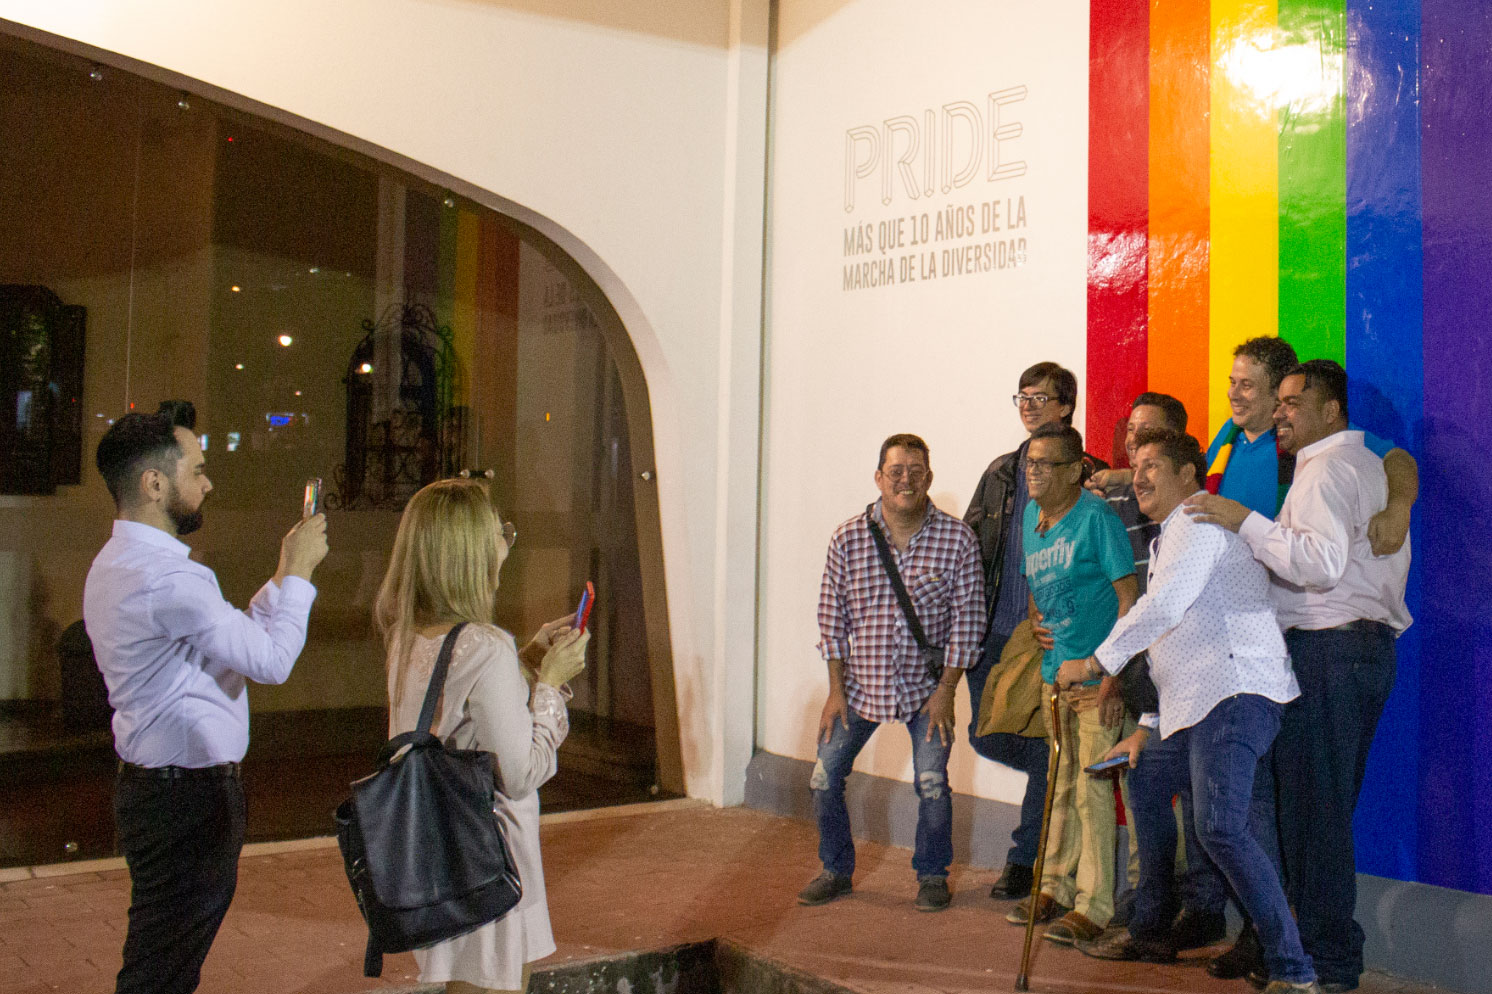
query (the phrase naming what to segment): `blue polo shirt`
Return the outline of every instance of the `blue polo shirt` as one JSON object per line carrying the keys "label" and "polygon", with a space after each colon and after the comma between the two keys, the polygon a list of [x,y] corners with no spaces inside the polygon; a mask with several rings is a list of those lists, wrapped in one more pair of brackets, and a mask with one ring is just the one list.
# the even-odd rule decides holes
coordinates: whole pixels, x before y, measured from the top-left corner
{"label": "blue polo shirt", "polygon": [[[1238,434],[1231,457],[1222,479],[1220,495],[1235,500],[1271,520],[1276,516],[1279,501],[1276,429],[1272,427],[1251,442],[1242,431]],[[1211,467],[1231,426],[1231,422],[1225,422],[1214,438],[1206,454],[1207,466]],[[1394,448],[1393,443],[1365,432],[1365,446],[1381,458]]]}
{"label": "blue polo shirt", "polygon": [[1118,599],[1112,583],[1135,573],[1134,558],[1124,525],[1103,499],[1084,489],[1076,505],[1042,535],[1036,532],[1040,509],[1034,500],[1028,503],[1024,514],[1022,570],[1045,625],[1053,632],[1054,648],[1045,652],[1042,664],[1042,680],[1051,684],[1062,661],[1089,656],[1108,635],[1117,618]]}

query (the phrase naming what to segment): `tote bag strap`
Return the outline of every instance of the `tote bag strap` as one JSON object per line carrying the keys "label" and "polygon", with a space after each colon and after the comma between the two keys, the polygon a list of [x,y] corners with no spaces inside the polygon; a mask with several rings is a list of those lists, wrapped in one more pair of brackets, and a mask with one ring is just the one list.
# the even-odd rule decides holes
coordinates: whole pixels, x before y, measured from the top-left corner
{"label": "tote bag strap", "polygon": [[444,638],[427,690],[416,727],[417,731],[432,732],[435,712],[442,693],[454,647],[460,633],[467,623],[461,622],[453,626]]}

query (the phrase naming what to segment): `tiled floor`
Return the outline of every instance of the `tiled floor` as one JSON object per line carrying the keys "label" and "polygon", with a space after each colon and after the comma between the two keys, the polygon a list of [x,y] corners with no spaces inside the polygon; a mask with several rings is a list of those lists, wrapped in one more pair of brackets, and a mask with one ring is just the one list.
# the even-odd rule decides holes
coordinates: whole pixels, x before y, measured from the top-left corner
{"label": "tiled floor", "polygon": [[[582,812],[547,819],[542,842],[559,961],[724,937],[769,958],[870,994],[922,994],[1012,990],[1023,932],[1002,920],[1006,906],[988,899],[989,871],[954,868],[955,905],[942,914],[918,914],[910,904],[915,887],[907,850],[862,844],[854,895],[821,908],[800,908],[793,895],[817,871],[813,825],[740,809],[718,810],[684,804],[626,809],[611,817]],[[332,994],[414,983],[412,956],[390,956],[379,982],[361,977],[364,930],[346,885],[335,846],[313,843],[303,848],[245,854],[238,894],[205,968],[201,990],[210,994]],[[127,907],[128,881],[123,870],[106,868],[60,876],[38,876],[7,870],[0,884],[0,994],[99,994],[112,990]],[[1199,957],[1172,967],[1103,963],[1039,940],[1030,982],[1033,991],[1251,993],[1243,981],[1221,982],[1206,976]],[[1432,989],[1369,973],[1361,989],[1365,994],[1416,993]]]}

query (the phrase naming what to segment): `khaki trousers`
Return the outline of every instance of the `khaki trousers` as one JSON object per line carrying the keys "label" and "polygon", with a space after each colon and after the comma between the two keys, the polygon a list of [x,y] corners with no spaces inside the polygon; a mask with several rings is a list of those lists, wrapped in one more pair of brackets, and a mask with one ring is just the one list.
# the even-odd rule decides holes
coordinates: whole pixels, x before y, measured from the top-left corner
{"label": "khaki trousers", "polygon": [[[1099,927],[1106,926],[1113,915],[1115,808],[1112,780],[1083,773],[1083,767],[1098,762],[1119,739],[1120,725],[1105,729],[1100,720],[1096,686],[1075,688],[1062,693],[1058,703],[1062,728],[1060,757],[1056,773],[1041,891],[1089,919]],[[1048,734],[1052,738],[1050,708],[1042,708]],[[1051,684],[1045,686],[1046,699],[1050,699]]]}

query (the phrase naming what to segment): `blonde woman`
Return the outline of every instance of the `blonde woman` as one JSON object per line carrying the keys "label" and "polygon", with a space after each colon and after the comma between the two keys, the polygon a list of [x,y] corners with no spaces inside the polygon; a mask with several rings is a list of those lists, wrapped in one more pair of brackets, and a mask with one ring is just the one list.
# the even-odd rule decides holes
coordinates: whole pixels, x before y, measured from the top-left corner
{"label": "blonde woman", "polygon": [[507,915],[470,933],[415,952],[422,982],[445,982],[448,994],[526,989],[530,963],[554,952],[540,858],[538,787],[557,772],[557,749],[569,730],[562,686],[582,670],[588,635],[570,631],[568,620],[546,624],[520,654],[511,635],[492,624],[499,572],[517,535],[511,525],[503,525],[482,482],[457,478],[431,484],[413,496],[401,517],[388,569],[375,603],[375,618],[387,648],[391,737],[414,728],[443,638],[456,623],[469,622],[457,639],[433,730],[450,747],[494,752],[498,772],[495,810],[504,827],[523,887],[522,902]]}

